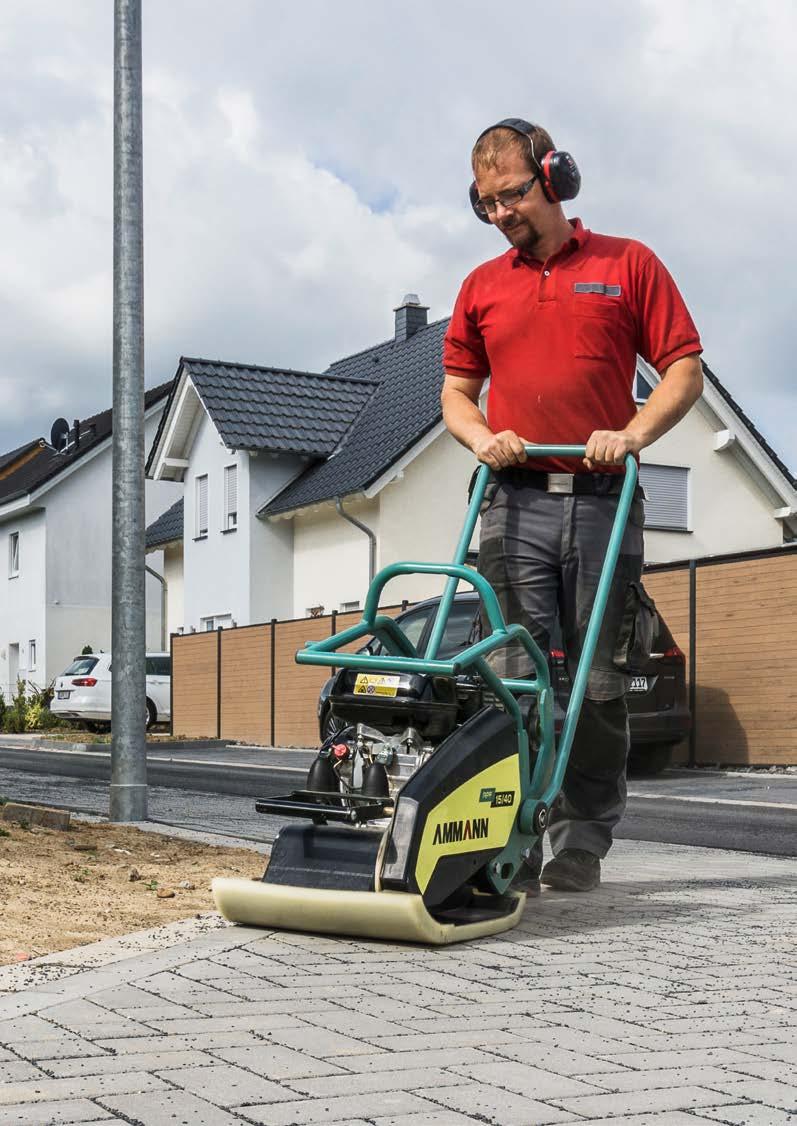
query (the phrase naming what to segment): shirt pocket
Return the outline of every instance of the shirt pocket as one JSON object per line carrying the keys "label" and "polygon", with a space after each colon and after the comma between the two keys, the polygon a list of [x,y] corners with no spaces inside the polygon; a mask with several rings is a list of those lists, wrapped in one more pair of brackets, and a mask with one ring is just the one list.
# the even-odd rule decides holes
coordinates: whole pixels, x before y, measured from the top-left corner
{"label": "shirt pocket", "polygon": [[575,358],[608,361],[614,358],[618,351],[618,337],[627,330],[626,313],[620,298],[594,294],[581,295],[573,298],[573,353]]}

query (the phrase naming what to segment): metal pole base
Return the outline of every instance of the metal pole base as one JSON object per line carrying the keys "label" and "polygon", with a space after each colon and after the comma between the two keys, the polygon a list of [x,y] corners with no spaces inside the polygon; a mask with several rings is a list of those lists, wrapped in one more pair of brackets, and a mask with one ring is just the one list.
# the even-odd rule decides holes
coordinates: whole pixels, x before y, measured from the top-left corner
{"label": "metal pole base", "polygon": [[147,820],[147,784],[126,784],[110,783],[110,792],[109,815],[111,822],[131,822]]}

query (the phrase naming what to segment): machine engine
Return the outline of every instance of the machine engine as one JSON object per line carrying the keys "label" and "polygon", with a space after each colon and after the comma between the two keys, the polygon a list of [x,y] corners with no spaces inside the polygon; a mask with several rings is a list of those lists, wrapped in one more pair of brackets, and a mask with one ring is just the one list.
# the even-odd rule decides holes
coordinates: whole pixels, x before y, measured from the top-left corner
{"label": "machine engine", "polygon": [[482,687],[475,679],[404,673],[389,675],[341,668],[335,679],[329,697],[332,715],[345,725],[323,745],[308,774],[307,791],[341,794],[344,803],[347,794],[379,799],[395,799],[397,792],[453,730],[477,712],[484,704]]}

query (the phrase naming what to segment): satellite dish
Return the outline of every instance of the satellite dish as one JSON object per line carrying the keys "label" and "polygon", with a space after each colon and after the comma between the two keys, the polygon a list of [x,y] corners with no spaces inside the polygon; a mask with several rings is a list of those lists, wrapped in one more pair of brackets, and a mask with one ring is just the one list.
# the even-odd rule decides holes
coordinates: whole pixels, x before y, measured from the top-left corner
{"label": "satellite dish", "polygon": [[63,452],[67,444],[70,428],[69,424],[65,418],[58,418],[53,424],[51,430],[50,445],[58,452]]}

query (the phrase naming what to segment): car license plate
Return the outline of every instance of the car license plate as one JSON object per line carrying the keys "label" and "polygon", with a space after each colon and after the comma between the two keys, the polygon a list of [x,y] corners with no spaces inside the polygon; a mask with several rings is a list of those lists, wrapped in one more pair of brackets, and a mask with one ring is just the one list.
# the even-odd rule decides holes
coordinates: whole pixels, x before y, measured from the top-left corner
{"label": "car license plate", "polygon": [[71,694],[71,690],[59,690],[57,693],[57,699],[68,699]]}
{"label": "car license plate", "polygon": [[632,676],[629,692],[648,692],[648,678],[645,676]]}

